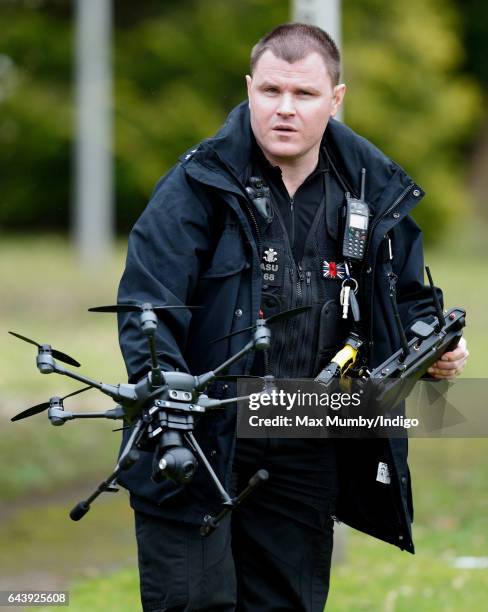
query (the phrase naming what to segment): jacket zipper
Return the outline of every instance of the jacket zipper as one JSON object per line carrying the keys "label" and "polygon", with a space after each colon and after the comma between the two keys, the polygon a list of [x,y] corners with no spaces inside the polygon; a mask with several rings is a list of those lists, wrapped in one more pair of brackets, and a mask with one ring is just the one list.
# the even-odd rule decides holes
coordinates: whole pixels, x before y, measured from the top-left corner
{"label": "jacket zipper", "polygon": [[262,251],[262,237],[260,229],[253,211],[251,206],[254,206],[250,200],[249,196],[241,182],[232,169],[217,155],[218,158],[225,167],[236,183],[240,189],[240,193],[235,194],[240,195],[244,198],[244,202],[247,210],[252,221],[256,234],[256,238],[257,248],[258,252],[259,264],[261,264]]}
{"label": "jacket zipper", "polygon": [[[397,198],[394,202],[372,225],[366,250],[364,260],[366,261],[370,246],[374,230],[379,223],[399,205],[411,190],[415,183],[411,182]],[[374,291],[372,289],[371,293],[369,313],[370,311],[369,341],[371,342],[373,335],[373,322],[374,320],[373,313]],[[374,260],[372,263],[371,278],[374,283],[374,278],[376,263]],[[370,361],[370,356],[368,353],[368,361]],[[362,276],[364,277],[364,270],[363,268]]]}
{"label": "jacket zipper", "polygon": [[302,301],[302,286],[304,279],[303,269],[302,268],[301,263],[297,263],[296,268],[297,266],[297,277],[296,284],[297,292],[297,296],[299,299],[299,304],[297,301],[297,306],[301,305]]}
{"label": "jacket zipper", "polygon": [[[306,376],[308,376],[310,371],[310,363],[312,356],[312,346],[307,346],[302,342],[302,349],[300,353],[300,359],[297,365],[300,367],[302,366]],[[308,269],[305,273],[305,305],[312,305],[311,282],[312,272]],[[306,334],[311,323],[310,318],[313,320],[313,311],[305,312],[303,314],[305,326],[305,334]],[[307,349],[309,349],[309,355],[307,358]]]}
{"label": "jacket zipper", "polygon": [[[302,304],[302,285],[304,278],[303,269],[302,271],[301,263],[296,263],[295,267],[297,272],[296,283],[296,293],[297,297],[296,304],[296,308]],[[292,328],[291,332],[289,336],[292,340],[292,346],[300,339],[296,337],[297,326],[300,324],[293,317],[292,322]],[[293,351],[289,351],[289,359],[288,361],[291,371],[296,370],[296,368],[293,368]],[[292,261],[294,261],[293,253],[292,255]]]}
{"label": "jacket zipper", "polygon": [[260,229],[255,217],[254,213],[249,205],[249,204],[246,200],[246,208],[253,223],[255,229],[258,254],[259,260],[261,264],[262,250],[262,238]]}
{"label": "jacket zipper", "polygon": [[292,249],[294,247],[295,239],[295,227],[294,206],[294,199],[292,196],[290,199],[291,226],[291,245]]}
{"label": "jacket zipper", "polygon": [[396,293],[396,283],[398,278],[396,274],[393,272],[389,272],[387,276],[388,277],[390,293],[391,294],[395,295]]}
{"label": "jacket zipper", "polygon": [[[277,365],[277,370],[276,377],[282,377],[283,365],[287,371],[287,365],[292,365],[291,360],[292,360],[291,351],[282,351],[280,353]],[[293,318],[288,321],[285,321],[282,327],[281,334],[285,340],[287,338],[293,338],[295,334],[296,320]],[[298,289],[299,284],[298,275],[295,281],[295,268],[298,273],[298,268],[295,264],[293,268],[293,256],[291,260],[292,265],[289,269],[290,284],[291,288],[295,287]],[[292,296],[291,308],[295,308],[297,304],[295,301],[294,296]]]}
{"label": "jacket zipper", "polygon": [[393,204],[377,219],[374,222],[369,233],[369,237],[366,249],[364,256],[364,261],[366,261],[371,243],[371,239],[373,235],[374,231],[376,227],[387,215],[391,213],[406,196],[415,184],[412,181],[397,198]]}
{"label": "jacket zipper", "polygon": [[[308,270],[304,273],[301,264],[297,264],[297,278],[296,282],[297,292],[297,306],[298,306],[304,303],[308,305],[311,301],[310,297],[312,272]],[[297,352],[295,364],[293,365],[293,357],[290,351],[290,358],[288,362],[292,368],[295,365],[295,370],[300,369],[308,370],[309,360],[303,354],[303,345],[301,345],[301,349]],[[298,342],[300,338],[294,338],[296,331],[300,329],[299,324],[302,321],[293,321],[293,327],[292,332],[289,336]],[[302,329],[306,332],[309,324],[308,320],[310,316],[310,312],[306,312],[301,315],[305,318],[306,324]],[[304,364],[308,367],[303,368]],[[304,279],[305,281],[305,285],[303,285]],[[305,302],[303,300],[305,294]]]}

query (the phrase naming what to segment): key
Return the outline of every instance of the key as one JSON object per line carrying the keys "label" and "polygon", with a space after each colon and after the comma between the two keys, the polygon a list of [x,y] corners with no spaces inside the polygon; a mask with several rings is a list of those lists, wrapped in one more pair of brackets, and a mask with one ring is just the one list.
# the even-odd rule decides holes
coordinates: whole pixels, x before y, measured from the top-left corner
{"label": "key", "polygon": [[352,316],[355,323],[359,322],[361,318],[360,315],[360,311],[358,301],[355,294],[355,291],[351,291],[349,295],[349,301],[351,309]]}
{"label": "key", "polygon": [[340,298],[340,302],[343,308],[343,312],[342,317],[343,319],[347,319],[348,315],[349,305],[349,299],[351,288],[349,285],[343,285],[341,291]]}

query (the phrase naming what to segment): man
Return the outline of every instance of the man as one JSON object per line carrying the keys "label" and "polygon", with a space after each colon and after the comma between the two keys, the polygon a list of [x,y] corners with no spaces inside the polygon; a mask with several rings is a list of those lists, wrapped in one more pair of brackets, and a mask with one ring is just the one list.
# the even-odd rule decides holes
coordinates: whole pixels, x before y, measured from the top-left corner
{"label": "man", "polygon": [[[158,184],[149,204],[131,233],[126,269],[119,290],[119,302],[134,300],[159,304],[197,304],[204,309],[167,311],[159,326],[158,356],[166,371],[177,369],[197,374],[214,368],[249,341],[249,331],[210,345],[217,338],[253,325],[261,309],[264,316],[302,304],[312,306],[305,315],[275,325],[268,364],[250,354],[232,367],[230,374],[271,373],[278,377],[314,377],[344,341],[350,323],[341,319],[339,299],[343,261],[340,217],[345,191],[358,194],[362,167],[367,170],[366,199],[373,213],[364,261],[354,265],[369,365],[376,366],[399,347],[386,280],[395,281],[399,313],[407,330],[418,318],[429,319],[434,314],[429,291],[423,286],[423,262],[420,230],[407,214],[423,196],[420,188],[392,161],[345,126],[331,119],[341,106],[346,88],[339,81],[339,51],[329,36],[318,28],[295,23],[277,27],[254,47],[247,81],[248,101],[234,109],[219,133],[188,152]],[[410,527],[412,511],[406,440],[281,440],[235,440],[235,411],[228,410],[201,419],[195,434],[224,485],[238,491],[249,476],[261,467],[268,469],[271,478],[207,539],[198,534],[203,515],[217,511],[219,502],[201,468],[190,485],[182,487],[168,481],[158,484],[150,480],[152,456],[147,452],[120,481],[129,489],[135,513],[143,610],[268,611],[322,611],[328,593],[333,517],[413,553]],[[120,340],[131,382],[139,379],[148,369],[148,352],[134,316],[125,314],[120,320]],[[445,354],[430,373],[438,378],[452,378],[462,370],[468,354],[463,340],[455,351]],[[252,190],[263,183],[270,188],[271,211],[261,208]],[[213,384],[209,396],[224,397],[232,392],[224,382]],[[378,479],[378,465],[387,465],[388,478]],[[394,259],[384,256],[387,241],[393,247]]]}

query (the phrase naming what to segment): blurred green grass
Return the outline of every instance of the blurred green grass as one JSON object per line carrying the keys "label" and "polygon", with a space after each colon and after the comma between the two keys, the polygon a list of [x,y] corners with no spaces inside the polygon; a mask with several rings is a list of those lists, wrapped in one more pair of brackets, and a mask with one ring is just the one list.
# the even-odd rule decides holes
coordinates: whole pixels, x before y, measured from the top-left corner
{"label": "blurred green grass", "polygon": [[95,482],[90,484],[61,490],[49,496],[49,500],[32,497],[29,504],[13,504],[3,513],[0,525],[0,539],[2,543],[2,552],[8,551],[8,558],[0,558],[1,582],[5,585],[6,577],[31,576],[31,581],[24,581],[24,586],[42,583],[43,578],[52,586],[61,584],[76,577],[91,578],[100,576],[102,571],[109,572],[123,565],[135,564],[136,546],[132,531],[133,516],[125,493],[101,496],[82,522],[74,522],[68,519],[69,510],[79,501],[93,491]]}
{"label": "blurred green grass", "polygon": [[30,394],[70,391],[76,383],[60,376],[41,376],[35,368],[36,349],[6,334],[8,330],[16,331],[39,342],[48,342],[78,359],[82,364],[85,373],[94,377],[121,378],[125,377],[125,369],[118,346],[115,315],[98,315],[86,311],[91,306],[115,302],[118,282],[123,269],[125,245],[120,244],[106,262],[89,271],[82,268],[77,261],[75,250],[65,238],[47,235],[36,237],[4,237],[0,245],[0,276],[2,284],[2,294],[0,324],[0,334],[3,349],[0,356],[0,364],[2,395],[12,398]]}
{"label": "blurred green grass", "polygon": [[[486,610],[488,569],[456,569],[452,561],[462,556],[488,557],[488,497],[486,493],[488,466],[484,460],[488,447],[487,441],[483,439],[466,440],[456,439],[433,440],[417,439],[411,442],[411,465],[415,487],[416,517],[414,528],[417,554],[413,556],[353,530],[347,530],[346,564],[333,567],[327,612],[407,612],[414,610],[421,612],[465,612],[469,610]],[[140,608],[138,601],[138,580],[136,567],[129,567],[105,576],[73,581],[70,590],[70,609],[74,612],[116,610],[120,612],[132,612]]]}
{"label": "blurred green grass", "polygon": [[[9,417],[31,404],[43,401],[53,394],[63,394],[79,387],[62,377],[40,376],[35,367],[35,349],[7,335],[12,329],[42,342],[46,341],[80,359],[87,374],[113,383],[125,380],[125,370],[118,349],[115,317],[86,313],[89,306],[113,302],[123,265],[124,245],[120,243],[109,262],[90,275],[79,268],[73,249],[66,240],[50,236],[3,239],[0,248],[0,273],[3,289],[0,326],[3,349],[0,354],[1,391],[0,400],[0,488],[4,502],[25,503],[27,514],[7,524],[3,535],[15,550],[14,538],[23,533],[23,543],[12,556],[41,560],[48,541],[46,524],[59,531],[59,537],[51,544],[54,550],[67,541],[75,555],[82,549],[84,540],[59,527],[67,510],[46,510],[46,516],[28,512],[33,491],[48,492],[96,477],[94,484],[111,469],[118,444],[118,434],[110,434],[111,423],[69,423],[62,428],[52,429],[44,414],[12,425]],[[415,557],[349,529],[347,564],[334,568],[328,612],[402,612],[408,610],[461,612],[486,609],[488,570],[458,570],[450,562],[457,556],[488,556],[488,466],[484,459],[488,448],[486,439],[411,440],[410,461],[413,475],[416,513],[414,531],[417,549]],[[488,364],[484,354],[488,339],[486,261],[457,244],[456,251],[428,252],[425,260],[431,267],[436,284],[444,288],[446,306],[461,305],[468,310],[466,334],[471,356],[463,377],[488,377]],[[74,611],[128,611],[139,610],[136,567],[132,563],[130,568],[72,583],[70,608]],[[110,407],[110,402],[92,392],[71,401],[70,408],[86,406],[93,408]],[[107,550],[112,548],[109,524],[100,528]],[[130,517],[118,511],[110,519],[129,527]],[[61,566],[69,563],[69,551],[62,554]],[[39,530],[26,526],[38,522]],[[53,572],[58,561],[52,559]],[[95,564],[98,554],[90,557]],[[19,563],[12,568],[26,567]]]}
{"label": "blurred green grass", "polygon": [[[488,497],[486,493],[488,466],[484,458],[488,449],[487,441],[483,439],[464,440],[458,439],[429,440],[417,439],[411,441],[411,465],[415,487],[416,520],[414,526],[414,536],[417,552],[414,556],[353,530],[347,530],[346,563],[333,567],[327,612],[465,612],[469,610],[486,610],[488,569],[456,569],[454,559],[461,556],[488,557]],[[70,586],[70,609],[74,612],[103,612],[110,610],[129,612],[140,609],[137,570],[133,566],[102,576],[74,580]]]}
{"label": "blurred green grass", "polygon": [[468,245],[463,249],[458,246],[438,251],[426,252],[425,263],[430,266],[434,279],[435,284],[443,289],[446,308],[457,306],[463,307],[467,311],[466,324],[464,334],[468,342],[470,358],[463,374],[463,378],[488,378],[488,361],[486,357],[488,342],[488,310],[486,306],[488,302],[488,252],[483,257],[473,254]]}
{"label": "blurred green grass", "polygon": [[[7,334],[10,329],[41,343],[47,342],[78,359],[82,365],[82,372],[94,378],[108,382],[125,382],[126,374],[118,345],[115,315],[98,315],[87,312],[87,307],[114,302],[119,278],[122,272],[125,247],[120,244],[106,263],[89,272],[78,266],[75,252],[66,239],[48,235],[36,237],[6,237],[0,243],[0,275],[2,286],[0,325],[1,350],[0,355],[0,499],[8,499],[40,490],[47,491],[74,480],[82,481],[99,473],[101,468],[108,471],[114,462],[120,434],[109,434],[110,430],[118,426],[115,422],[97,422],[67,423],[61,428],[52,428],[45,413],[12,424],[9,418],[27,407],[45,401],[52,395],[64,395],[83,386],[61,375],[42,376],[38,371],[35,362],[37,352],[35,348]],[[113,407],[113,402],[94,391],[90,391],[66,402],[67,409],[103,410]]]}

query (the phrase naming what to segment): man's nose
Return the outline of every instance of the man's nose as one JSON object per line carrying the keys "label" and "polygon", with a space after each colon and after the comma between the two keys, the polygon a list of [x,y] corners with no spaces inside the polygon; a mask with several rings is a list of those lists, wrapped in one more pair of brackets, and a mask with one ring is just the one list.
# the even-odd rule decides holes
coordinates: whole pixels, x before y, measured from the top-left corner
{"label": "man's nose", "polygon": [[295,110],[292,96],[288,93],[285,94],[280,97],[280,103],[277,110],[278,114],[285,116],[295,115]]}

